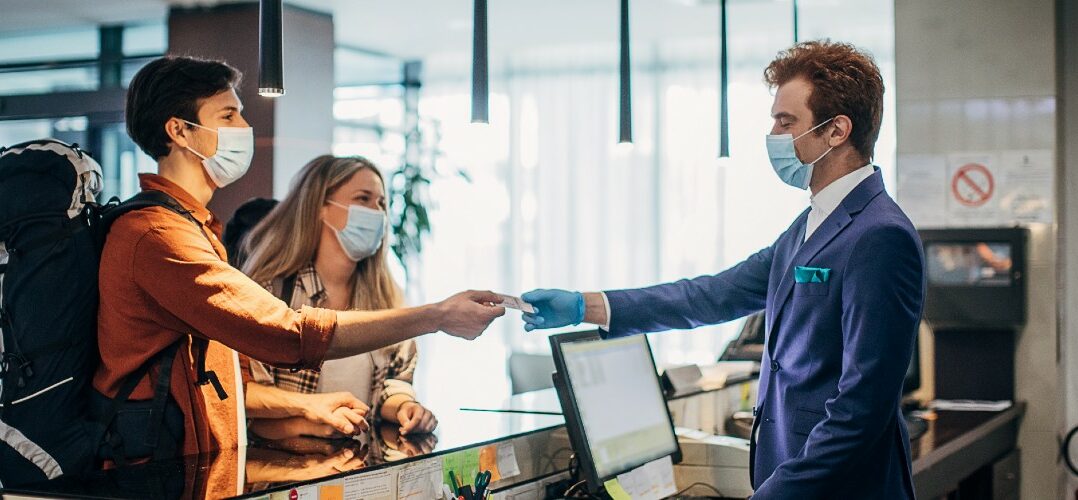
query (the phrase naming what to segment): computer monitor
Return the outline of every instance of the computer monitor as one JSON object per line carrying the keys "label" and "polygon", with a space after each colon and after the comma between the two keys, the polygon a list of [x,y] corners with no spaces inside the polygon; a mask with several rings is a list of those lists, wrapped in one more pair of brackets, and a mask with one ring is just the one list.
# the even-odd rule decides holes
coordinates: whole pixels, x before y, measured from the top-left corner
{"label": "computer monitor", "polygon": [[730,341],[717,361],[753,361],[760,363],[763,355],[765,342],[765,313],[761,311],[746,317],[740,332],[737,337]]}
{"label": "computer monitor", "polygon": [[924,247],[928,285],[925,306],[925,318],[934,327],[967,329],[1013,327],[1024,325],[1026,317],[1026,246],[1028,239],[1028,230],[1023,228],[977,228],[973,229],[941,229],[921,230],[920,234]]}
{"label": "computer monitor", "polygon": [[588,332],[550,336],[550,340],[555,363],[555,385],[562,407],[571,444],[576,454],[581,480],[585,480],[590,491],[600,491],[605,481],[662,457],[670,456],[675,463],[680,462],[681,454],[668,408],[662,392],[653,357],[646,337],[642,335],[598,341]]}

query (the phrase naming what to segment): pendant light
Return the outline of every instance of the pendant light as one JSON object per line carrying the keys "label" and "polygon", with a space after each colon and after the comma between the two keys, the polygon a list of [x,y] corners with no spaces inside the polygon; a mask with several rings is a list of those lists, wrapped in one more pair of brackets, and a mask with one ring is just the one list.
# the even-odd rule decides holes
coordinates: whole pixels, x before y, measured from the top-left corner
{"label": "pendant light", "polygon": [[473,41],[472,102],[472,123],[489,123],[489,86],[487,32],[487,0],[474,0]]}
{"label": "pendant light", "polygon": [[620,0],[620,34],[619,89],[620,100],[619,104],[619,143],[632,143],[631,107],[631,82],[630,73],[631,69],[629,39],[629,0]]}
{"label": "pendant light", "polygon": [[259,41],[259,80],[258,91],[259,95],[270,97],[279,97],[285,94],[283,79],[283,68],[282,55],[283,51],[282,0],[260,0],[259,16],[260,20]]}

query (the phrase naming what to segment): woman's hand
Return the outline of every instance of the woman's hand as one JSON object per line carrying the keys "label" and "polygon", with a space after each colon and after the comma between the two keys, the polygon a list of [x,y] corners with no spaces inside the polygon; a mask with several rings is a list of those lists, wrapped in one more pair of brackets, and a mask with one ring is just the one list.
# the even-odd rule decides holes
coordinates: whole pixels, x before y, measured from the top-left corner
{"label": "woman's hand", "polygon": [[401,425],[399,433],[403,436],[411,434],[424,434],[432,432],[438,425],[437,419],[431,411],[413,400],[402,402],[396,414],[396,420]]}
{"label": "woman's hand", "polygon": [[[351,434],[345,433],[337,426],[322,422],[309,420],[303,417],[295,417],[276,419],[253,419],[249,426],[252,432],[263,438],[273,440],[279,440],[303,436],[330,439],[346,438],[369,429],[366,421],[352,409],[344,407],[339,407],[332,414],[334,418],[344,422],[348,422],[353,431],[358,431]],[[358,420],[356,424],[351,423]]]}
{"label": "woman's hand", "polygon": [[312,423],[328,426],[344,435],[352,435],[367,431],[369,427],[365,418],[370,408],[349,392],[335,392],[333,393],[311,394],[301,394],[297,393],[298,399],[297,403],[302,410],[302,417]]}

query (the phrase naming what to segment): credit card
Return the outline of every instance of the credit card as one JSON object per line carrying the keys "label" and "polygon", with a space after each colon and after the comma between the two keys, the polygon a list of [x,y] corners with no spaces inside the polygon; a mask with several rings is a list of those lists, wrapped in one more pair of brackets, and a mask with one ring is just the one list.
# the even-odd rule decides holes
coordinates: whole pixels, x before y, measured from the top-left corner
{"label": "credit card", "polygon": [[526,313],[534,313],[535,311],[534,307],[530,304],[517,297],[501,294],[496,294],[503,300],[499,305],[509,308],[520,310]]}

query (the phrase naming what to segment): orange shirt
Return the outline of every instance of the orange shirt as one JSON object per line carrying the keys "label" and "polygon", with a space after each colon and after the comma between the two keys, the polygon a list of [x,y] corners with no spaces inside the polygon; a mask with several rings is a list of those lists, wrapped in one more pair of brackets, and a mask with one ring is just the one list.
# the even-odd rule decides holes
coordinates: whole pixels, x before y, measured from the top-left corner
{"label": "orange shirt", "polygon": [[[225,248],[218,240],[222,226],[207,209],[178,185],[158,175],[141,174],[141,189],[166,192],[203,223],[210,240],[189,220],[163,207],[153,207],[128,213],[114,223],[103,250],[100,267],[98,329],[99,348],[102,360],[94,376],[93,387],[109,397],[115,396],[126,377],[153,356],[178,340],[183,341],[172,366],[171,393],[185,416],[184,454],[229,448],[245,441],[243,395],[239,353],[279,367],[319,368],[336,327],[336,312],[308,307],[296,312],[226,262]],[[209,339],[205,369],[215,372],[229,397],[221,401],[211,385],[198,386],[191,336]],[[142,380],[131,395],[131,400],[151,400],[156,371],[151,369],[150,380]]]}

